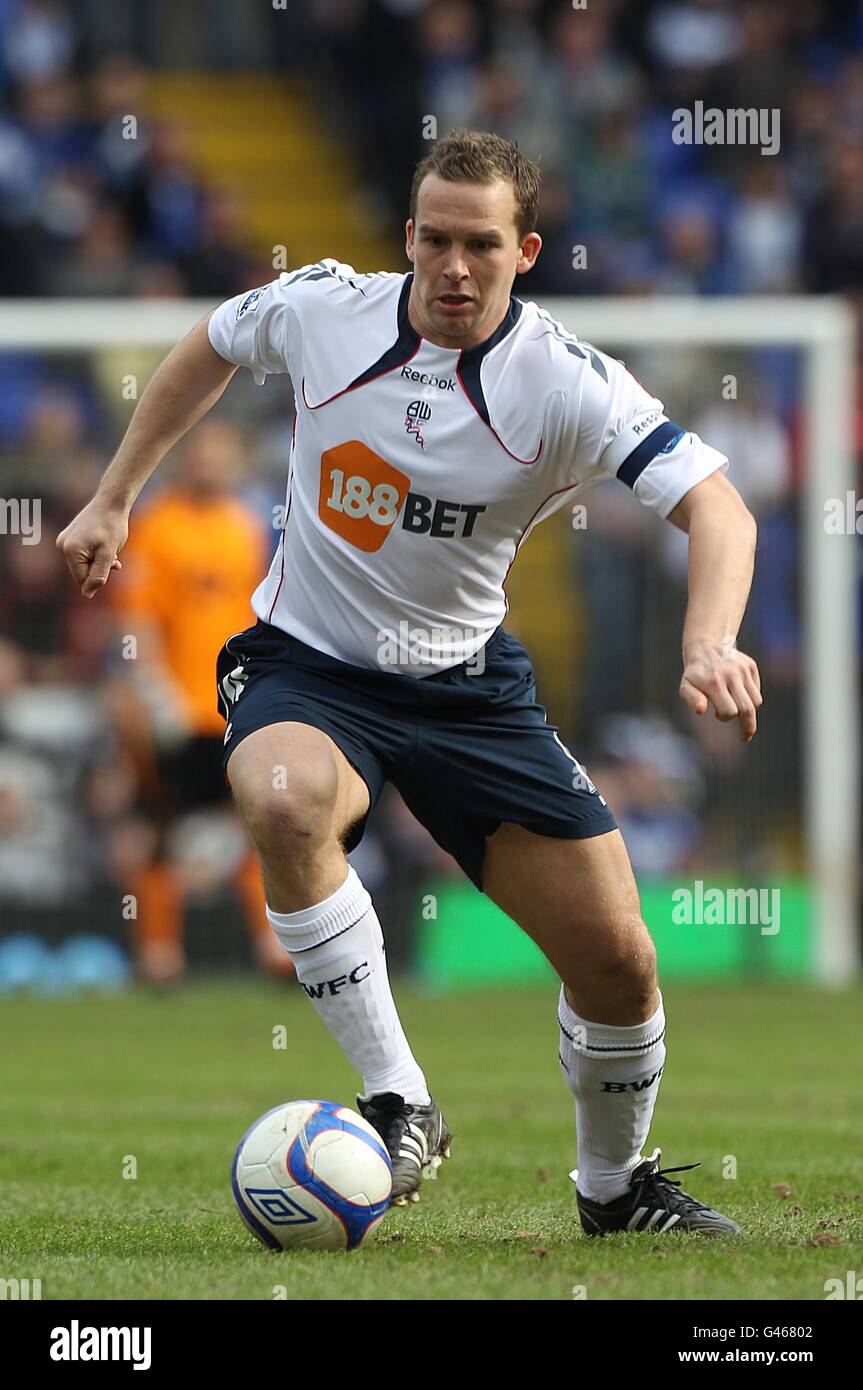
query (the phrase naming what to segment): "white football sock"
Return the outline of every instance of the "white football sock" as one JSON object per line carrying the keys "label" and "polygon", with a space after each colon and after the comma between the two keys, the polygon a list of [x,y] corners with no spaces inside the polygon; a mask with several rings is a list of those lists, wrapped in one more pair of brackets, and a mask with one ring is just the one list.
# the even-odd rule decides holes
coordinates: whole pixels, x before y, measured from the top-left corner
{"label": "white football sock", "polygon": [[298,980],[349,1060],[363,1076],[364,1097],[392,1091],[413,1104],[428,1104],[430,1099],[423,1073],[414,1058],[401,1025],[389,984],[381,929],[369,895],[351,865],[344,883],[322,903],[293,913],[276,913],[267,906],[267,917],[278,939],[293,959]]}
{"label": "white football sock", "polygon": [[628,1191],[630,1174],[641,1161],[641,1149],[648,1135],[666,1055],[664,1043],[665,1019],[661,994],[658,1008],[649,1020],[631,1027],[599,1024],[581,1019],[570,1007],[561,986],[558,1016],[560,1027],[560,1059],[564,1078],[575,1099],[578,1152],[577,1190],[594,1201],[609,1202]]}

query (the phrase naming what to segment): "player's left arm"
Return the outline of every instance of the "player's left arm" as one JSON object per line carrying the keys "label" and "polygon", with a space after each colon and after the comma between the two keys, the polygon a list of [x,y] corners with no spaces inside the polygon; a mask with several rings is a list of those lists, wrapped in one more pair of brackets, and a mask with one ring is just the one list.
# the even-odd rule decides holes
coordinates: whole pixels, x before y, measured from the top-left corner
{"label": "player's left arm", "polygon": [[556,444],[549,456],[562,459],[568,481],[582,490],[603,479],[615,477],[632,491],[638,501],[689,534],[689,600],[683,636],[683,675],[679,693],[696,714],[704,714],[712,704],[719,720],[739,719],[742,741],[749,742],[756,732],[756,710],[762,703],[759,672],[754,661],[736,648],[736,639],[753,579],[756,523],[734,487],[723,477],[728,458],[667,417],[664,406],[618,360],[570,334],[549,318],[549,335],[565,346],[561,375],[563,409]]}
{"label": "player's left arm", "polygon": [[683,633],[683,674],[679,693],[693,712],[702,716],[712,704],[717,718],[725,722],[739,718],[742,741],[749,742],[757,731],[757,710],[762,704],[760,676],[756,662],[737,648],[736,640],[752,584],[757,530],[756,521],[731,483],[719,472],[712,473],[689,490],[666,518],[689,536],[688,586],[689,597]]}

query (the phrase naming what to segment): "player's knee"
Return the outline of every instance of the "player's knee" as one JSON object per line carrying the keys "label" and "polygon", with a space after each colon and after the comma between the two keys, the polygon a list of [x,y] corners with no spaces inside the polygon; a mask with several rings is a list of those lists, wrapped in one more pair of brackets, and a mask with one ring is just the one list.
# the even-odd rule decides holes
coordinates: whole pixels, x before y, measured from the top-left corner
{"label": "player's knee", "polygon": [[295,856],[316,851],[332,836],[338,786],[334,768],[331,775],[325,769],[298,769],[282,779],[275,773],[271,784],[257,787],[253,792],[238,798],[255,845],[265,859],[288,854]]}
{"label": "player's knee", "polygon": [[601,977],[603,994],[621,1004],[647,1004],[657,987],[657,961],[656,948],[640,916],[618,926],[615,931],[604,934],[602,945],[597,953],[596,966]]}

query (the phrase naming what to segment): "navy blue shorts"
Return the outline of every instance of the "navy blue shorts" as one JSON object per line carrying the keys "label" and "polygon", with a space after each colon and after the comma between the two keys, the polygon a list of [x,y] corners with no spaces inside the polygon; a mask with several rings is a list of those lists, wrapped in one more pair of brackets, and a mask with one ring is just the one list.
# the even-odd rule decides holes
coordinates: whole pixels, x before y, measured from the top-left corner
{"label": "navy blue shorts", "polygon": [[[538,700],[527,650],[511,635],[499,627],[486,644],[483,662],[470,662],[423,678],[353,666],[328,656],[260,619],[256,625],[228,640],[217,661],[219,710],[227,720],[224,765],[244,737],[261,728],[284,720],[307,724],[325,731],[367,783],[372,810],[388,781],[397,788],[412,813],[480,888],[486,838],[503,822],[514,822],[538,834],[565,839],[589,838],[617,828],[616,820],[580,764],[562,744]],[[366,818],[352,827],[344,845],[349,852],[362,840]]]}

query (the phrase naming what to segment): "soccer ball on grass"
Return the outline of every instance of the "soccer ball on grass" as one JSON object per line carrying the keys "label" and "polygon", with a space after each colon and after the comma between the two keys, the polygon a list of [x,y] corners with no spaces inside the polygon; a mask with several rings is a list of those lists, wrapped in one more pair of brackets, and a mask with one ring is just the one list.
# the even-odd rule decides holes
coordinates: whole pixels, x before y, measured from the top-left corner
{"label": "soccer ball on grass", "polygon": [[378,1132],[362,1116],[336,1102],[301,1100],[277,1106],[255,1122],[240,1141],[232,1166],[232,1189],[242,1218],[255,1236],[271,1249],[343,1250],[357,1248],[378,1224],[389,1206],[392,1186],[392,1164]]}

